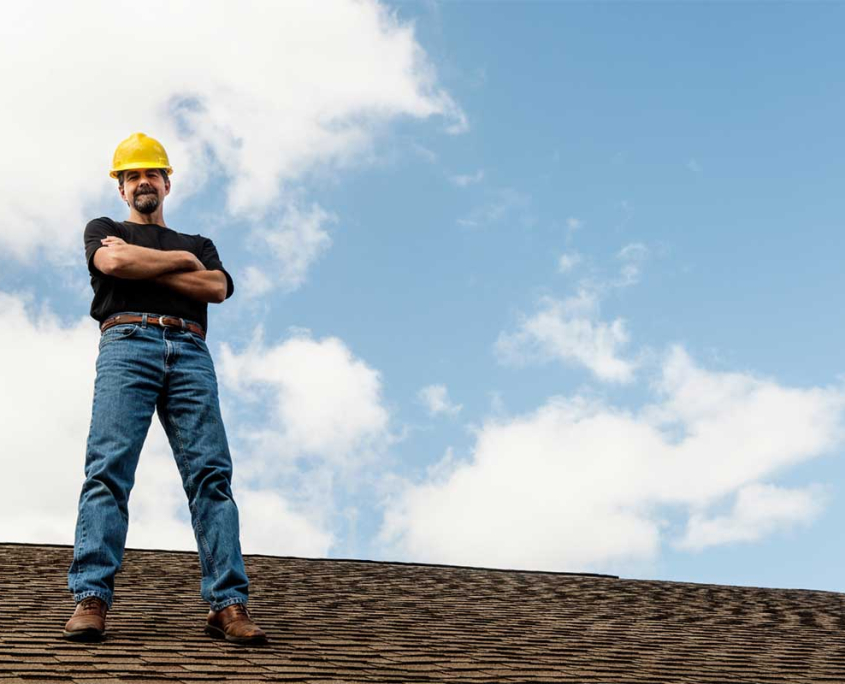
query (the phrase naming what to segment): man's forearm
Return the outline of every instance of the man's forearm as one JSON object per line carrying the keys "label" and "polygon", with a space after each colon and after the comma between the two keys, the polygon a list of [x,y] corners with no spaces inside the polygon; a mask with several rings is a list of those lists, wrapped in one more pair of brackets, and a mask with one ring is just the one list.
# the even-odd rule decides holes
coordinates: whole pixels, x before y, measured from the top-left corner
{"label": "man's forearm", "polygon": [[225,275],[219,270],[206,271],[186,271],[165,273],[149,279],[149,280],[170,288],[193,299],[208,303],[220,303],[224,301],[227,293],[227,281]]}
{"label": "man's forearm", "polygon": [[[162,250],[143,247],[135,245],[122,245],[120,251],[114,251],[120,256],[116,257],[110,274],[116,277],[127,279],[151,279],[161,275],[177,271],[193,271],[202,266],[194,255],[189,252],[180,250]],[[114,249],[109,247],[104,249]]]}

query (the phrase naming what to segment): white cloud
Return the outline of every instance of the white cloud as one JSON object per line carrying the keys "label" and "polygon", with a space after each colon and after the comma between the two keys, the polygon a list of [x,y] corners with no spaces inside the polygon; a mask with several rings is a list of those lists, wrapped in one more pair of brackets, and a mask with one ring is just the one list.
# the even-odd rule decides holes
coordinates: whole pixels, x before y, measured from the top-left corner
{"label": "white cloud", "polygon": [[[618,570],[621,565],[654,561],[666,536],[664,516],[686,510],[692,515],[686,546],[720,543],[770,533],[788,520],[807,521],[818,513],[802,492],[786,492],[784,512],[773,511],[776,492],[759,484],[796,464],[829,452],[842,444],[845,392],[840,388],[791,389],[747,374],[710,372],[696,366],[682,349],[675,347],[664,358],[660,380],[653,386],[658,400],[635,413],[582,397],[553,397],[531,414],[486,421],[477,431],[474,449],[468,460],[433,469],[439,477],[409,485],[389,499],[380,538],[396,552],[423,561],[556,570]],[[728,520],[707,520],[707,511],[723,498],[739,493],[738,505]]]}
{"label": "white cloud", "polygon": [[[189,11],[188,6],[152,0],[142,8],[120,1],[90,0],[83,2],[18,3],[6,8],[0,32],[0,62],[16,65],[3,76],[6,92],[26,93],[26,97],[7,98],[0,112],[3,129],[16,132],[6,143],[7,162],[0,173],[0,197],[5,219],[0,228],[0,251],[33,264],[39,247],[57,261],[81,247],[82,226],[106,197],[117,196],[107,172],[116,143],[135,131],[141,130],[164,142],[175,170],[170,207],[206,185],[210,177],[223,181],[228,211],[256,223],[274,216],[290,189],[319,167],[354,165],[367,153],[381,126],[397,117],[444,117],[448,133],[466,130],[466,116],[437,83],[435,71],[416,39],[413,24],[401,22],[396,13],[372,0],[297,1],[277,3],[243,0],[234,12],[224,0],[205,2],[201,12]],[[120,37],[105,55],[102,37]]]}
{"label": "white cloud", "polygon": [[326,557],[334,541],[334,536],[305,516],[293,510],[284,497],[271,490],[238,489],[234,492],[238,506],[242,532],[242,549],[244,553],[255,553],[312,557]]}
{"label": "white cloud", "polygon": [[[165,433],[155,416],[139,462],[135,484],[130,501],[130,524],[127,540],[127,547],[196,550],[197,546],[191,522],[187,498]],[[299,501],[297,506],[278,491],[270,489],[256,489],[242,477],[241,471],[251,471],[251,454],[237,451],[232,453],[235,477],[232,488],[239,515],[241,545],[244,553],[310,556],[326,556],[334,540],[333,535],[323,528],[324,511],[310,509]]]}
{"label": "white cloud", "polygon": [[573,270],[577,265],[581,263],[582,259],[581,255],[577,253],[565,253],[560,256],[558,264],[558,271],[561,273],[567,273]]}
{"label": "white cloud", "polygon": [[621,266],[619,279],[614,283],[618,287],[626,287],[638,283],[642,273],[642,265],[649,255],[649,251],[647,247],[641,243],[631,243],[620,250],[617,255],[617,259],[622,262]]}
{"label": "white cloud", "polygon": [[[314,204],[307,210],[291,204],[274,226],[265,226],[257,227],[251,232],[250,245],[263,245],[276,260],[274,271],[278,285],[285,291],[296,290],[304,281],[309,267],[324,252],[328,249],[332,241],[324,226],[337,220],[335,216],[325,211],[318,205]],[[253,277],[249,285],[254,293],[266,285]]]}
{"label": "white cloud", "polygon": [[466,216],[457,220],[458,225],[471,228],[497,223],[516,214],[520,223],[524,225],[530,225],[534,220],[530,212],[531,201],[529,196],[522,192],[512,188],[501,188],[489,193],[491,197],[487,203],[477,206]]}
{"label": "white cloud", "polygon": [[[3,429],[0,433],[0,464],[8,481],[20,484],[7,489],[0,503],[0,538],[7,541],[73,544],[79,494],[83,485],[87,435],[90,424],[99,333],[96,322],[86,316],[65,326],[46,306],[34,311],[31,301],[25,296],[0,292],[0,346],[5,352],[0,358],[0,375],[3,379],[0,403]],[[130,527],[126,545],[159,548],[195,548],[191,525],[179,516],[188,509],[177,470],[162,429],[154,420],[140,459],[130,505]]]}
{"label": "white cloud", "polygon": [[476,184],[482,181],[484,177],[484,170],[478,170],[475,174],[463,175],[455,175],[450,177],[450,181],[455,185],[459,187],[466,187],[473,184]]}
{"label": "white cloud", "polygon": [[[0,434],[0,465],[7,481],[18,485],[7,488],[0,502],[0,540],[25,542],[73,544],[79,495],[84,481],[87,433],[90,425],[99,333],[96,322],[86,316],[65,325],[46,306],[36,310],[27,296],[0,292],[0,378],[0,415],[4,426]],[[187,499],[167,438],[155,415],[140,458],[129,506],[130,516],[127,547],[196,550],[196,544],[190,520]],[[278,491],[258,490],[237,480],[233,487],[241,515],[242,542],[252,552],[324,555],[334,538],[324,528],[320,513],[304,506],[297,507]],[[251,453],[233,453],[236,481],[242,471],[249,472]]]}
{"label": "white cloud", "polygon": [[458,414],[462,409],[462,405],[458,404],[456,405],[451,402],[448,396],[448,391],[445,385],[430,385],[421,389],[418,394],[418,398],[426,407],[431,416],[443,414],[454,416]]}
{"label": "white cloud", "polygon": [[817,485],[801,489],[788,489],[771,485],[754,483],[738,490],[732,511],[727,515],[708,518],[701,514],[693,514],[689,519],[685,536],[677,543],[680,548],[699,550],[720,544],[756,541],[781,529],[787,529],[797,525],[806,525],[818,518],[824,507],[826,496]]}
{"label": "white cloud", "polygon": [[264,345],[263,332],[259,327],[248,348],[238,353],[224,343],[221,347],[219,366],[221,382],[245,401],[260,402],[270,414],[268,425],[273,426],[262,437],[266,444],[275,443],[275,454],[281,458],[315,457],[351,466],[387,440],[389,413],[382,404],[380,374],[352,354],[342,341],[333,337],[316,340],[302,330],[279,344]]}
{"label": "white cloud", "polygon": [[629,337],[624,320],[618,318],[609,323],[600,320],[598,295],[582,288],[577,295],[561,301],[546,296],[540,301],[539,310],[532,316],[523,318],[515,333],[500,333],[495,346],[500,362],[517,365],[556,359],[566,363],[585,366],[600,379],[605,381],[625,383],[632,381],[636,363],[621,357],[622,350],[628,343]]}
{"label": "white cloud", "polygon": [[0,503],[0,540],[72,543],[77,501],[84,476],[85,448],[93,394],[93,381],[99,333],[95,321],[83,317],[65,326],[52,311],[43,307],[36,310],[27,296],[0,292],[0,388],[0,414],[3,428],[0,432],[0,461],[5,481],[15,485],[5,487]]}
{"label": "white cloud", "polygon": [[[627,383],[633,380],[639,361],[624,357],[623,353],[630,340],[625,320],[617,318],[609,322],[600,319],[600,305],[602,298],[614,290],[631,286],[639,282],[642,272],[642,265],[651,253],[643,243],[630,243],[619,250],[615,257],[621,264],[618,277],[598,279],[586,277],[580,280],[577,294],[562,300],[547,296],[540,299],[537,312],[530,316],[522,316],[517,330],[511,333],[501,332],[494,346],[500,361],[507,364],[520,365],[558,360],[571,365],[581,365],[590,370],[598,379],[610,382]],[[558,271],[566,274],[582,262],[582,257],[577,252],[565,253],[559,258]]]}
{"label": "white cloud", "polygon": [[[240,417],[232,433],[244,458],[235,473],[254,505],[246,510],[256,528],[248,539],[258,548],[295,549],[304,556],[324,555],[338,540],[332,531],[349,522],[340,502],[373,485],[373,472],[380,472],[387,449],[395,439],[389,432],[390,414],[383,404],[381,375],[351,353],[339,338],[314,339],[306,329],[290,329],[290,336],[281,342],[265,344],[263,331],[259,326],[248,347],[237,351],[222,343],[218,366],[220,382],[234,397],[227,407]],[[256,494],[270,488],[284,493],[284,498],[269,500],[270,494]],[[274,525],[287,532],[271,532]],[[263,511],[265,504],[272,515]]]}
{"label": "white cloud", "polygon": [[273,286],[273,282],[269,276],[261,269],[255,266],[248,266],[242,273],[238,279],[239,289],[247,298],[256,298],[261,296],[272,290]]}

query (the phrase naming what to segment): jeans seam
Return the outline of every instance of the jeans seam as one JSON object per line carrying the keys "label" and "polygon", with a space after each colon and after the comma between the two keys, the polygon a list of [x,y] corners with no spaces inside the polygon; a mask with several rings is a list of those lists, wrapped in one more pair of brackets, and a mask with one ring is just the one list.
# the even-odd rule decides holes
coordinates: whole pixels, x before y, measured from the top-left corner
{"label": "jeans seam", "polygon": [[246,605],[247,601],[240,598],[230,598],[222,601],[218,603],[213,604],[211,607],[214,612],[218,612],[222,610],[231,605],[240,604]]}
{"label": "jeans seam", "polygon": [[[167,419],[174,431],[179,450],[179,456],[187,474],[188,490],[189,498],[194,500],[194,509],[197,511],[196,500],[194,496],[194,492],[192,482],[192,473],[188,461],[185,457],[185,450],[180,431],[176,422],[168,410],[167,415]],[[197,531],[204,554],[209,565],[216,580],[219,580],[219,574],[208,544],[200,519],[199,513],[197,512],[193,515],[196,523]],[[217,601],[211,587],[212,596],[212,600]]]}
{"label": "jeans seam", "polygon": [[[81,550],[75,546],[74,549],[73,559],[71,567],[71,573],[74,578],[73,587],[72,591],[76,594],[76,589],[78,578],[81,573],[81,564],[78,558]],[[79,547],[85,546],[86,532],[84,514],[84,510],[80,510],[79,514],[81,531]]]}
{"label": "jeans seam", "polygon": [[76,603],[78,603],[86,598],[93,596],[97,597],[104,601],[109,609],[111,609],[111,600],[109,596],[103,592],[93,590],[89,590],[78,594],[74,594],[74,599]]}
{"label": "jeans seam", "polygon": [[[73,558],[70,572],[74,579],[72,591],[75,595],[79,577],[82,573],[82,566],[79,560],[79,556],[83,546],[84,548],[87,535],[86,530],[83,501],[80,498],[79,513],[79,523],[81,531],[79,544],[74,546]],[[91,439],[96,411],[97,392],[96,381],[92,399],[92,415],[89,427],[88,437],[86,441],[86,454],[89,453]]]}

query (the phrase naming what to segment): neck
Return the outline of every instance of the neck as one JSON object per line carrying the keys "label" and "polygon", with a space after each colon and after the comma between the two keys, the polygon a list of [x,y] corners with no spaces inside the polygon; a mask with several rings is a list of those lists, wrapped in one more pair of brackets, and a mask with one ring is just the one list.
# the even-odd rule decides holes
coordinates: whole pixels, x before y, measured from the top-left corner
{"label": "neck", "polygon": [[153,224],[166,227],[163,216],[163,209],[161,205],[151,214],[143,214],[131,207],[128,221],[141,224]]}

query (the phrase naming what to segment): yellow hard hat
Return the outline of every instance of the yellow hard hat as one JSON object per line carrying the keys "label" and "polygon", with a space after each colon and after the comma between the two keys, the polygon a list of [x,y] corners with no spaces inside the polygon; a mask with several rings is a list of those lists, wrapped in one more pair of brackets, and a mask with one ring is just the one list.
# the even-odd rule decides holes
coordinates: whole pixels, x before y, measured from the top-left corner
{"label": "yellow hard hat", "polygon": [[132,169],[149,168],[164,168],[169,176],[173,172],[166,153],[162,145],[156,140],[142,133],[138,132],[133,134],[119,144],[114,154],[113,165],[109,175],[113,178],[118,178],[118,172]]}

